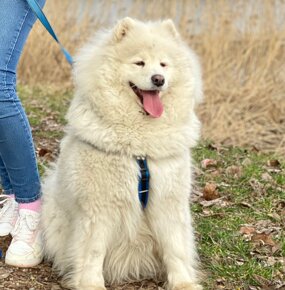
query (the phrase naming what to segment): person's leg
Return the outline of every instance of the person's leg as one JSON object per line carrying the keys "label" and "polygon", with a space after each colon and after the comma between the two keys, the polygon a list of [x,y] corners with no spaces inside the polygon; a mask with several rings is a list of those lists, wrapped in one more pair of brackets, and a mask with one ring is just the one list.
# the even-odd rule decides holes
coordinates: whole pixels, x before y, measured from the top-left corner
{"label": "person's leg", "polygon": [[[24,245],[21,237],[27,236],[27,232],[32,237],[35,230],[29,222],[31,216],[38,224],[38,212],[40,204],[39,200],[40,196],[40,183],[30,126],[26,115],[19,99],[16,93],[16,71],[18,62],[23,48],[29,33],[36,19],[36,18],[25,0],[1,0],[0,3],[0,155],[7,174],[5,176],[5,171],[1,170],[1,179],[10,178],[7,183],[15,195],[16,201],[20,203],[20,213],[14,234],[13,240],[6,255],[6,263],[8,258],[10,264],[32,266],[38,259],[34,257],[35,252],[29,253],[32,255],[20,256],[25,252],[27,253],[33,246],[38,251],[38,245],[33,245],[29,244]],[[38,0],[39,4],[43,6],[45,0]],[[38,244],[39,237],[32,242]],[[22,258],[25,258],[24,263]]]}
{"label": "person's leg", "polygon": [[[16,71],[19,58],[28,35],[36,19],[25,0],[1,0],[0,3],[0,153],[7,172],[10,179],[10,186],[15,195],[17,203],[28,203],[37,200],[40,196],[40,184],[31,132],[28,120],[20,101],[16,93]],[[38,1],[43,5],[43,0]]]}
{"label": "person's leg", "polygon": [[[5,195],[13,195],[13,192],[9,176],[8,177],[8,173],[2,159],[1,154],[0,156],[0,177],[2,188],[4,192]],[[0,146],[1,148],[1,144],[0,142]]]}

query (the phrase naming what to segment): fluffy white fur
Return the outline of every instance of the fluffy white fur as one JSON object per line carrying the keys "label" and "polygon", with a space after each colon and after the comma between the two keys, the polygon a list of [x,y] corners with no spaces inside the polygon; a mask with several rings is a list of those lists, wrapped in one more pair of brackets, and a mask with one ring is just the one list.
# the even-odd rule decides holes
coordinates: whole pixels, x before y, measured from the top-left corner
{"label": "fluffy white fur", "polygon": [[[98,33],[94,39],[81,50],[76,59],[74,71],[76,91],[67,115],[68,125],[65,136],[61,144],[61,151],[57,162],[46,178],[43,186],[44,196],[42,220],[45,234],[47,256],[53,260],[55,268],[63,275],[71,288],[81,290],[105,290],[105,282],[112,283],[149,278],[162,278],[168,281],[168,290],[195,290],[202,289],[197,280],[197,257],[189,207],[189,197],[191,189],[191,160],[189,148],[193,146],[199,137],[199,122],[194,112],[195,105],[202,99],[202,85],[199,64],[196,56],[181,39],[171,20],[143,23],[126,17],[118,23],[113,30]],[[160,118],[153,118],[144,113],[140,100],[130,87],[129,82],[134,83],[142,89],[150,89],[150,77],[154,74],[162,74],[166,80],[160,95],[165,110]],[[151,175],[149,201],[147,207],[143,211],[138,198],[138,180],[139,170],[135,156],[147,156]],[[134,63],[143,60],[145,64],[144,68]],[[160,62],[167,63],[166,67],[161,67]]]}

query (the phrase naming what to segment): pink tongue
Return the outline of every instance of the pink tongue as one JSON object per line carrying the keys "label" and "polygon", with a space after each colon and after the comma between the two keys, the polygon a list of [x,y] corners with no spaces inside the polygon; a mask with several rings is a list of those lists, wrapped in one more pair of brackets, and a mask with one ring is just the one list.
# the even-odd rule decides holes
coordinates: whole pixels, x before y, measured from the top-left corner
{"label": "pink tongue", "polygon": [[143,106],[146,112],[150,114],[152,117],[157,118],[161,116],[163,112],[163,106],[159,97],[159,92],[157,91],[141,91],[141,95],[143,96]]}

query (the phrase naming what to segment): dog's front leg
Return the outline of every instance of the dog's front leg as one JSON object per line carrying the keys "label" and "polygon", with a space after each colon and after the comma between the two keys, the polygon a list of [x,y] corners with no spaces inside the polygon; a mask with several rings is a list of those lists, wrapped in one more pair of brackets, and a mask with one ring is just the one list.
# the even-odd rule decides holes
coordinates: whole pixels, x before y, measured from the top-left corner
{"label": "dog's front leg", "polygon": [[[77,248],[74,248],[74,253],[76,253],[74,261],[74,284],[76,290],[106,290],[104,285],[103,270],[103,264],[105,256],[106,250],[106,242],[108,239],[109,234],[106,230],[106,227],[104,227],[102,221],[91,222],[86,220],[81,222],[78,226],[77,233],[76,232],[77,240],[75,244]],[[85,223],[85,227],[81,226]]]}
{"label": "dog's front leg", "polygon": [[166,269],[168,281],[168,290],[202,290],[202,288],[197,282],[196,260],[197,256],[195,248],[193,231],[190,219],[190,211],[187,198],[182,202],[170,195],[159,200],[154,199],[148,210],[148,216],[152,229],[155,234],[156,238],[162,257]]}

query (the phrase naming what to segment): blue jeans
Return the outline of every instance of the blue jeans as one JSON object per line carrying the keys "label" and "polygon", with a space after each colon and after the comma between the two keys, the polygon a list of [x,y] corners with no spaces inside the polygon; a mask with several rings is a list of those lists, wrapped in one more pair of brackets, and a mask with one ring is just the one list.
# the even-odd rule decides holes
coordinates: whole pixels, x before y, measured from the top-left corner
{"label": "blue jeans", "polygon": [[[34,15],[25,0],[0,0],[0,174],[2,187],[6,194],[15,194],[16,201],[22,203],[27,203],[37,200],[41,194],[40,182],[31,130],[27,117],[16,92],[16,71],[18,62],[28,35],[36,19]],[[45,0],[38,0],[39,4],[43,7]]]}

